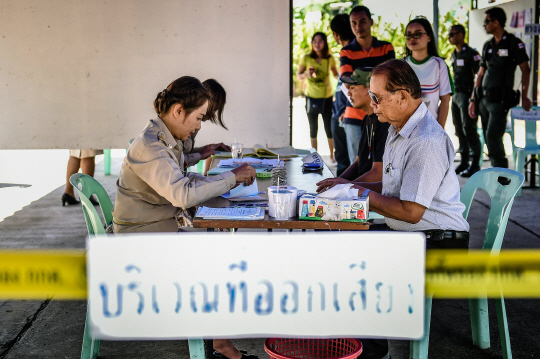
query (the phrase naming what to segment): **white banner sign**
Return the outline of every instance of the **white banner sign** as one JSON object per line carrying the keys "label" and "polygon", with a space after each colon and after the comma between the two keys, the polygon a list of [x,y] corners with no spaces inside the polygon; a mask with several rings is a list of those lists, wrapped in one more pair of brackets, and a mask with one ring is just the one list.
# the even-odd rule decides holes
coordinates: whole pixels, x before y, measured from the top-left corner
{"label": "white banner sign", "polygon": [[539,121],[540,119],[540,111],[536,110],[533,110],[527,111],[522,108],[514,108],[510,111],[512,111],[512,116],[515,120],[534,121]]}
{"label": "white banner sign", "polygon": [[217,338],[282,336],[299,337],[379,337],[417,339],[423,335],[424,301],[425,239],[424,234],[396,232],[360,232],[297,233],[249,233],[230,236],[219,233],[193,233],[102,236],[88,239],[88,276],[90,317],[93,334],[99,338],[185,338],[208,337]]}

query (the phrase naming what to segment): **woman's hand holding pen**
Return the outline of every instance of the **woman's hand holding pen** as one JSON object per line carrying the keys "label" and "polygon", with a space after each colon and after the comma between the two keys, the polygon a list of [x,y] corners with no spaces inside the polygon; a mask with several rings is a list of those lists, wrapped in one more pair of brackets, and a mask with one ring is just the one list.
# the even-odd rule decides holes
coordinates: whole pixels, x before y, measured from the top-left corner
{"label": "woman's hand holding pen", "polygon": [[255,168],[254,168],[248,164],[243,164],[238,167],[232,170],[236,177],[236,182],[239,183],[243,183],[246,185],[251,185],[254,181],[256,177],[256,172]]}

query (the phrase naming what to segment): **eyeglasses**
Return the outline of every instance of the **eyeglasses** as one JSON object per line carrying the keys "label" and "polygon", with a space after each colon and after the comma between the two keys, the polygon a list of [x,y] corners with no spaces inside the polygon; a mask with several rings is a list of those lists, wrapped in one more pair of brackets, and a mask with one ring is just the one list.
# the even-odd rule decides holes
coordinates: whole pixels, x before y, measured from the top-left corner
{"label": "eyeglasses", "polygon": [[455,35],[459,34],[459,32],[451,32],[448,34],[448,38],[451,38]]}
{"label": "eyeglasses", "polygon": [[403,90],[407,91],[404,89],[398,89],[394,91],[382,96],[378,97],[369,90],[368,89],[368,94],[372,101],[377,105],[381,104],[380,103],[379,100],[383,98],[393,94],[398,91]]}
{"label": "eyeglasses", "polygon": [[488,25],[491,21],[492,22],[496,20],[489,19],[485,19],[484,24],[484,25]]}
{"label": "eyeglasses", "polygon": [[416,39],[420,39],[422,36],[423,35],[428,33],[424,32],[415,32],[414,34],[410,34],[410,33],[405,35],[406,39],[409,40],[413,38]]}

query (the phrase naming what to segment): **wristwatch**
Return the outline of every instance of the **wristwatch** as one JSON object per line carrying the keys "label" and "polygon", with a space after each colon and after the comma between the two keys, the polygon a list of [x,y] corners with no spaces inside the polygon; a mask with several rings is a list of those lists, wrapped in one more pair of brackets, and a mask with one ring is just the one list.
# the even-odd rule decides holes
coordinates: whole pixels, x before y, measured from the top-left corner
{"label": "wristwatch", "polygon": [[469,98],[469,103],[471,103],[475,102],[475,99],[473,98]]}
{"label": "wristwatch", "polygon": [[371,191],[370,189],[366,189],[360,196],[361,197],[368,197],[369,192]]}

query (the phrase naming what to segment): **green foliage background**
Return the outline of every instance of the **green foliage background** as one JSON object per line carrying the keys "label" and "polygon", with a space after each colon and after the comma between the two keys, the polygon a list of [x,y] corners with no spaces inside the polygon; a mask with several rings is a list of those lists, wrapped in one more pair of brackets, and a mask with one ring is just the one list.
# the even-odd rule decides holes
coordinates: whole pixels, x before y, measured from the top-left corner
{"label": "green foliage background", "polygon": [[[293,9],[293,82],[296,96],[303,95],[302,89],[302,85],[296,78],[300,56],[310,51],[310,43],[312,35],[316,32],[321,31],[328,35],[329,46],[330,50],[337,60],[339,72],[339,53],[341,46],[335,42],[330,27],[330,22],[333,17],[339,13],[339,10],[333,10],[329,5],[340,1],[328,1],[328,2],[309,5],[308,7],[298,7]],[[383,22],[381,17],[373,18],[372,34],[379,39],[393,43],[397,58],[404,57],[405,41],[405,26],[407,25],[402,23],[397,26],[391,23]],[[438,46],[440,56],[445,59],[451,68],[449,60],[453,51],[453,47],[448,40],[447,35],[451,26],[458,23],[454,17],[454,12],[451,11],[447,13],[439,16],[439,37]],[[306,13],[320,10],[322,15],[319,22],[309,23],[305,21]],[[354,1],[351,7],[347,8],[347,12],[353,7],[357,5],[361,5],[361,1]],[[468,20],[460,22],[463,26],[468,27]],[[335,82],[331,83],[335,86]]]}

